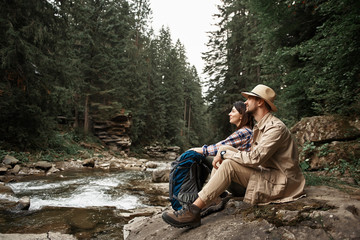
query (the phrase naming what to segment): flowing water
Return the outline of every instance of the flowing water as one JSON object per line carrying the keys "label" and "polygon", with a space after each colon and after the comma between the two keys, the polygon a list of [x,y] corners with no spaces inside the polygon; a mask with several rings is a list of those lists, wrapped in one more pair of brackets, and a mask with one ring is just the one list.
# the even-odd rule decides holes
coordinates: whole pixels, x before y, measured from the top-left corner
{"label": "flowing water", "polygon": [[80,239],[123,239],[122,227],[129,219],[122,217],[121,213],[128,212],[129,210],[143,208],[156,205],[161,206],[167,205],[164,201],[157,201],[159,193],[146,191],[146,184],[150,182],[151,172],[127,171],[119,171],[115,172],[95,170],[77,171],[69,172],[43,177],[31,177],[25,178],[20,182],[10,183],[6,184],[11,187],[17,197],[12,197],[0,194],[0,200],[9,200],[15,202],[24,196],[29,196],[31,200],[30,209],[27,211],[1,211],[0,216],[0,233],[42,233],[50,231],[73,234]]}

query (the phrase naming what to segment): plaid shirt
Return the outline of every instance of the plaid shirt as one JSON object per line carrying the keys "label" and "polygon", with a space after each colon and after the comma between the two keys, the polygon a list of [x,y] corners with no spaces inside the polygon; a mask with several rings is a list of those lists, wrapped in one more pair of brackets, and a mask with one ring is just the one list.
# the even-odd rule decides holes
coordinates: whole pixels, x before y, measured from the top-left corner
{"label": "plaid shirt", "polygon": [[249,128],[245,127],[242,128],[237,130],[224,140],[217,143],[209,146],[205,145],[202,148],[204,157],[205,156],[214,156],[217,154],[218,150],[221,145],[229,145],[241,151],[250,151],[252,135],[253,135],[253,131]]}

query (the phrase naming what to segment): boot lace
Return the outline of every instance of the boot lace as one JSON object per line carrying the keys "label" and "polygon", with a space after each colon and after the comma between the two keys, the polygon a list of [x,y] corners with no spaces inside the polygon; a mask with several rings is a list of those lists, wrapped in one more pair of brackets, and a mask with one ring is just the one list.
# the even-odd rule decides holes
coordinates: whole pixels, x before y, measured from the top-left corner
{"label": "boot lace", "polygon": [[174,211],[174,215],[177,217],[183,215],[188,211],[189,211],[189,207],[188,206],[184,206],[183,208],[177,211]]}

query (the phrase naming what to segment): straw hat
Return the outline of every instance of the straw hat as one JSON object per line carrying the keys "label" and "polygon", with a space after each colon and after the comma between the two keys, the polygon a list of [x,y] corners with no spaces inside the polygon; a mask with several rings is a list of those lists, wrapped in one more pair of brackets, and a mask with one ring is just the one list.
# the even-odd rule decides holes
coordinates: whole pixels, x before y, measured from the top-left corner
{"label": "straw hat", "polygon": [[265,100],[270,106],[272,111],[275,112],[277,111],[277,107],[274,105],[274,101],[276,96],[276,94],[274,91],[274,90],[267,86],[260,84],[259,84],[250,92],[242,92],[241,94],[246,98],[248,98],[248,96],[253,96],[261,98]]}

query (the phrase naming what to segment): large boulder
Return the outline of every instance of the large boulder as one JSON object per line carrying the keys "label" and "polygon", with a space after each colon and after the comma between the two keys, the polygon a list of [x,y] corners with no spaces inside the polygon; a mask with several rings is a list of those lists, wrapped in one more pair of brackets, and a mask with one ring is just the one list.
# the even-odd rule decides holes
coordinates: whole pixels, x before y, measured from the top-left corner
{"label": "large boulder", "polygon": [[307,162],[308,166],[307,170],[318,170],[336,168],[342,171],[338,172],[344,174],[345,169],[341,169],[347,164],[350,163],[356,165],[355,161],[360,158],[360,141],[332,141],[334,142],[322,144],[317,146],[315,144],[309,143],[305,144],[300,153],[300,162]]}
{"label": "large boulder", "polygon": [[171,169],[157,169],[153,171],[152,176],[152,182],[158,183],[161,182],[169,182],[169,176]]}
{"label": "large boulder", "polygon": [[8,165],[14,166],[15,165],[19,162],[19,160],[12,156],[8,155],[6,155],[3,160],[3,164]]}
{"label": "large boulder", "polygon": [[152,240],[163,239],[176,239],[180,240],[195,239],[316,239],[357,239],[360,235],[360,230],[359,226],[360,222],[359,214],[360,210],[359,191],[350,195],[333,188],[323,186],[309,187],[305,189],[307,197],[294,202],[282,204],[271,204],[263,206],[252,206],[235,199],[228,202],[223,211],[207,216],[201,219],[201,226],[194,228],[174,228],[164,222],[161,217],[161,212],[151,217],[143,217],[135,218],[124,226],[124,239],[129,239],[133,240],[142,239]]}
{"label": "large boulder", "polygon": [[323,143],[327,143],[333,141],[342,141],[353,140],[360,137],[360,130],[355,127],[354,125],[350,125],[349,120],[345,118],[338,116],[333,115],[329,116],[317,116],[304,118],[292,127],[291,130],[298,142],[302,147],[306,142]]}
{"label": "large boulder", "polygon": [[11,188],[11,187],[5,185],[4,183],[0,182],[0,194],[6,194],[12,196],[14,195],[14,193],[12,189]]}
{"label": "large boulder", "polygon": [[291,128],[291,132],[295,136],[299,146],[300,160],[302,168],[309,170],[340,169],[337,174],[344,174],[347,165],[356,165],[355,161],[360,157],[360,142],[356,139],[360,137],[360,131],[357,127],[358,121],[344,117],[334,115],[330,116],[317,116],[304,118]]}
{"label": "large boulder", "polygon": [[52,163],[45,161],[39,161],[34,164],[35,167],[40,169],[47,170],[51,168],[52,167]]}

